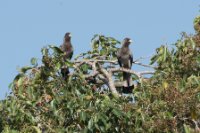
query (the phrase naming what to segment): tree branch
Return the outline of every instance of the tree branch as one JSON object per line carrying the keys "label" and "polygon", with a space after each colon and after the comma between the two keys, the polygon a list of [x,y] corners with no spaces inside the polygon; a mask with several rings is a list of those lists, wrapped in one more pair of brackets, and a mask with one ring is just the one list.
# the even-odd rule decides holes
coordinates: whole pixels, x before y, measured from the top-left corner
{"label": "tree branch", "polygon": [[[109,88],[112,93],[118,95],[116,96],[120,96],[121,95],[117,92],[116,87],[123,87],[124,83],[119,81],[115,82],[114,83],[113,77],[113,73],[118,72],[125,72],[130,73],[136,75],[139,79],[143,79],[143,77],[141,76],[148,74],[154,74],[154,71],[149,71],[137,72],[130,69],[122,68],[103,68],[106,67],[101,64],[104,63],[110,63],[115,65],[119,64],[117,62],[117,60],[108,60],[90,59],[85,59],[81,60],[77,60],[73,62],[75,70],[76,70],[80,71],[79,67],[80,67],[85,64],[89,65],[92,69],[92,71],[90,74],[86,74],[84,75],[85,79],[89,80],[90,81],[92,77],[97,77],[100,79],[95,83],[101,86],[102,85],[107,84]],[[137,62],[132,62],[135,64],[141,65],[142,66],[154,68],[154,67]]]}
{"label": "tree branch", "polygon": [[107,71],[102,67],[98,64],[98,66],[103,75],[108,79],[108,85],[112,93],[118,96],[120,96],[115,87],[112,77],[112,72],[111,71],[109,72]]}
{"label": "tree branch", "polygon": [[[84,61],[91,62],[95,62],[106,63],[110,63],[116,65],[118,64],[118,61],[116,60],[102,60],[96,59],[98,60],[94,59],[85,59],[81,60],[82,61],[78,60],[74,61],[74,63],[79,63]],[[143,64],[137,61],[133,61],[132,63],[138,65],[145,67],[156,69],[156,67],[154,66]]]}

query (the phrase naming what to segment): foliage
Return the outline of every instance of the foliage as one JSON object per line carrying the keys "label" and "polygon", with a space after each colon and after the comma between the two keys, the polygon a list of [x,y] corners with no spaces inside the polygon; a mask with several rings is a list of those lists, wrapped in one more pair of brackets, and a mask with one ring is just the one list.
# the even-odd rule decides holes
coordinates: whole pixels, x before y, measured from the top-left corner
{"label": "foliage", "polygon": [[156,55],[152,57],[151,64],[155,63],[155,61],[158,65],[157,71],[158,73],[162,73],[166,76],[170,76],[181,77],[188,77],[192,75],[194,75],[198,76],[200,71],[200,53],[199,48],[200,50],[200,45],[196,43],[195,42],[194,37],[190,37],[184,34],[183,33],[183,38],[175,43],[176,51],[173,47],[172,50],[169,50],[167,46],[162,45],[161,47],[156,50],[157,54]]}
{"label": "foliage", "polygon": [[[137,103],[131,104],[126,97],[116,97],[108,90],[107,86],[99,86],[97,82],[90,82],[84,77],[92,70],[90,66],[86,65],[81,66],[79,70],[74,69],[74,62],[70,61],[64,61],[62,51],[58,48],[54,46],[46,47],[42,49],[42,65],[38,65],[36,58],[31,59],[32,66],[23,67],[11,85],[12,90],[12,94],[0,102],[0,130],[5,133],[11,132],[15,133],[22,132],[35,132],[39,133],[44,132],[52,133],[57,132],[187,132],[199,132],[200,124],[200,48],[199,33],[189,36],[184,33],[182,38],[175,43],[175,48],[169,48],[163,45],[157,49],[155,54],[151,60],[151,64],[156,64],[157,66],[152,77],[147,80],[140,79],[138,84],[133,91]],[[115,60],[118,41],[113,38],[107,37],[100,35],[95,35],[92,41],[92,50],[75,57],[75,61],[86,59],[100,60]],[[65,65],[71,68],[72,73],[65,82],[60,73],[60,68]],[[114,75],[113,79],[119,79],[122,75]],[[109,68],[109,64],[102,63],[105,68]],[[98,86],[99,91],[93,86]],[[100,91],[104,88],[106,91]]]}
{"label": "foliage", "polygon": [[194,28],[195,30],[199,35],[200,31],[200,16],[197,16],[194,20]]}

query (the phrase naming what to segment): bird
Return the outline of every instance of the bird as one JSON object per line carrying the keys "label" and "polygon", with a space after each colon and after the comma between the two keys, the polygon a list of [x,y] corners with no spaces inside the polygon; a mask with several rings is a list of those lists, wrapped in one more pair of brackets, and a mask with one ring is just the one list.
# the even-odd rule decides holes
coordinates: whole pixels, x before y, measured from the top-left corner
{"label": "bird", "polygon": [[[60,47],[60,48],[64,53],[64,58],[63,56],[64,61],[68,60],[72,60],[71,59],[73,55],[73,50],[74,52],[73,47],[71,42],[71,38],[72,36],[70,32],[67,32],[64,37],[63,43]],[[65,79],[66,79],[68,74],[69,74],[69,68],[65,67],[61,68],[61,73],[64,78]]]}
{"label": "bird", "polygon": [[65,60],[69,59],[70,61],[73,55],[73,47],[71,42],[71,38],[72,36],[70,32],[67,32],[64,37],[63,44],[61,45],[61,49],[64,53],[65,55],[64,56],[64,60]]}
{"label": "bird", "polygon": [[[133,41],[129,38],[125,38],[122,43],[122,47],[118,50],[116,55],[117,55],[118,62],[120,66],[120,67],[128,69],[131,69],[133,60],[133,56],[131,51],[129,47],[129,46],[132,42]],[[128,87],[129,87],[131,83],[131,74],[126,72],[123,72],[123,80],[127,82],[127,84],[123,86]]]}

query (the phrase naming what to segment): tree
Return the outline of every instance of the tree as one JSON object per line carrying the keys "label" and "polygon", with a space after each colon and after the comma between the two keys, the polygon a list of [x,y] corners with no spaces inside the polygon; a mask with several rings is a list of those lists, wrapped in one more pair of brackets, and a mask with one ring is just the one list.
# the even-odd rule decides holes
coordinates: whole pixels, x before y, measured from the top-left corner
{"label": "tree", "polygon": [[[4,100],[0,102],[0,112],[2,116],[0,119],[0,129],[4,132],[90,132],[198,132],[200,125],[200,72],[200,48],[199,37],[198,30],[196,35],[190,35],[183,34],[181,39],[174,44],[175,48],[169,48],[163,45],[157,49],[155,54],[151,60],[151,64],[157,64],[153,71],[137,72],[118,67],[116,56],[117,46],[120,42],[111,37],[107,37],[100,35],[95,35],[92,39],[92,49],[89,51],[78,56],[72,61],[64,61],[62,52],[57,46],[50,46],[42,49],[42,64],[38,65],[36,58],[31,59],[32,66],[23,67],[11,85],[12,93]],[[132,79],[136,82],[133,91],[136,101],[134,104],[130,103],[128,98],[122,96],[120,91],[123,87],[122,76],[122,72],[127,72],[132,74]],[[60,71],[65,64],[69,67],[71,72],[67,80],[62,79]],[[146,74],[153,74],[148,80],[142,77]],[[145,66],[152,67],[149,65],[144,65],[133,60],[133,64],[139,64]]]}

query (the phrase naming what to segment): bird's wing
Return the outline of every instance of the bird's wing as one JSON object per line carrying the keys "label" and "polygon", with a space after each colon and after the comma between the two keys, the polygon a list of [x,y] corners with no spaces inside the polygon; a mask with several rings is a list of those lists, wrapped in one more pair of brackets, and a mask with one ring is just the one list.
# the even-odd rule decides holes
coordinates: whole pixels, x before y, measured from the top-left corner
{"label": "bird's wing", "polygon": [[63,43],[60,47],[60,48],[63,52],[65,55],[67,51],[66,50],[66,43]]}
{"label": "bird's wing", "polygon": [[72,50],[69,56],[70,61],[73,55],[73,50]]}
{"label": "bird's wing", "polygon": [[129,59],[130,61],[130,68],[132,66],[133,60],[133,55],[131,51],[130,53]]}
{"label": "bird's wing", "polygon": [[73,55],[74,51],[72,44],[71,43],[71,48],[69,57],[70,61]]}
{"label": "bird's wing", "polygon": [[65,51],[66,53],[65,58],[70,60],[72,58],[73,54],[73,49],[71,48]]}
{"label": "bird's wing", "polygon": [[121,49],[118,50],[116,55],[117,55],[118,62],[120,67],[122,67],[121,56],[120,52],[121,54]]}

